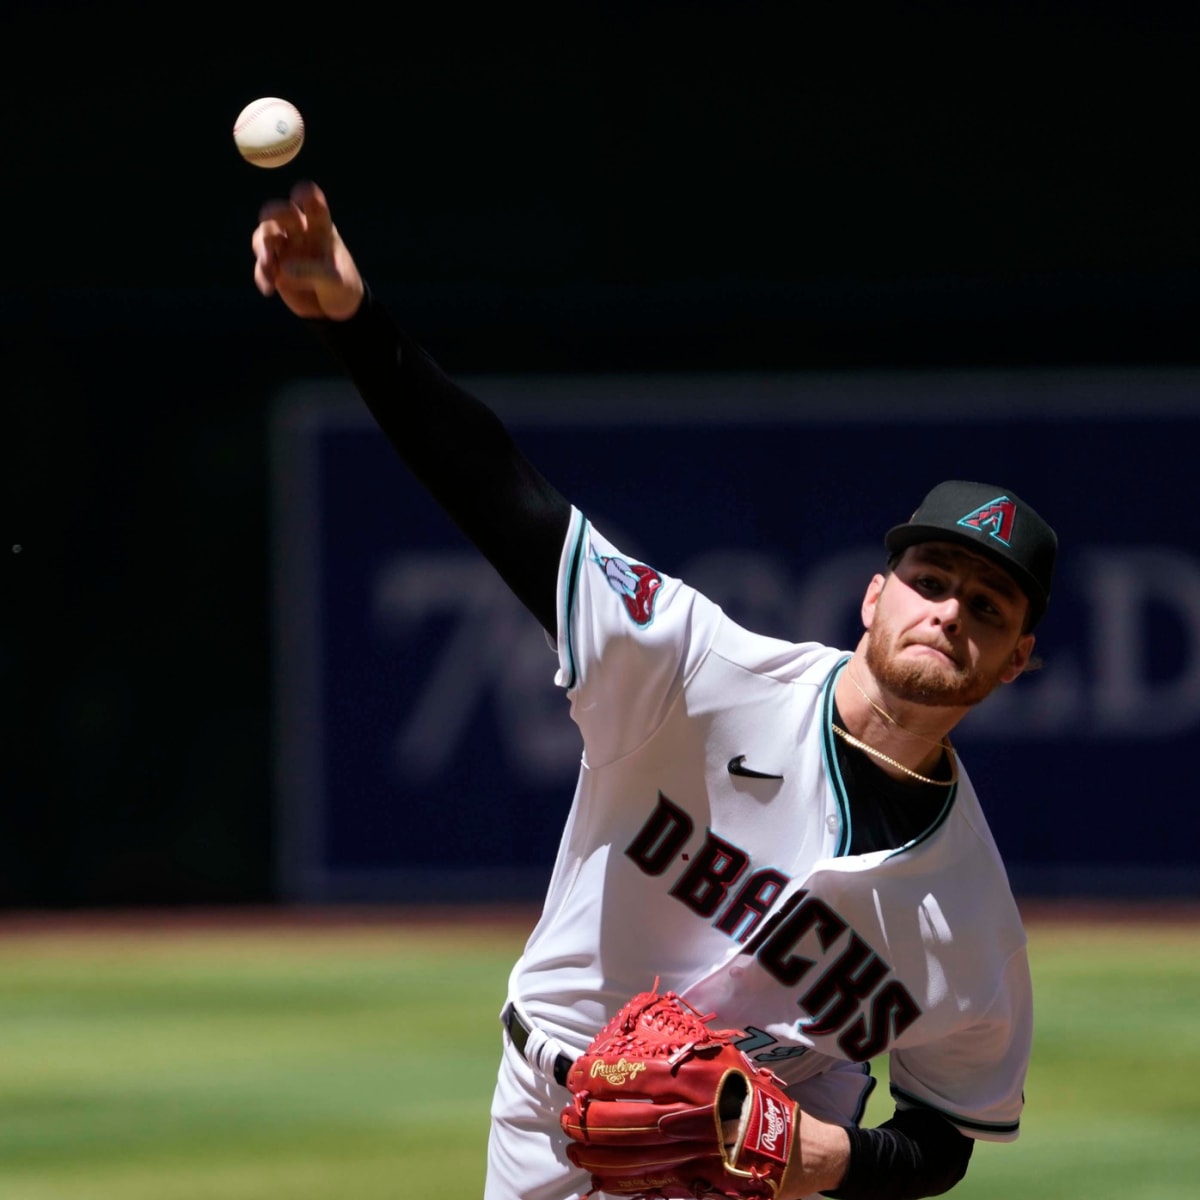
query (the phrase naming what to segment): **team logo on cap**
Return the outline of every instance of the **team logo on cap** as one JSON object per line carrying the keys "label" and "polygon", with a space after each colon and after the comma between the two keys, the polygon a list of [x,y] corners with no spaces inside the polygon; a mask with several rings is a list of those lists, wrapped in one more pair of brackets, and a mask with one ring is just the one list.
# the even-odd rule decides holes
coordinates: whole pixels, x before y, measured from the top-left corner
{"label": "team logo on cap", "polygon": [[979,507],[959,519],[957,524],[988,535],[1007,546],[1011,545],[1011,539],[1016,513],[1016,504],[1006,496],[1001,496]]}

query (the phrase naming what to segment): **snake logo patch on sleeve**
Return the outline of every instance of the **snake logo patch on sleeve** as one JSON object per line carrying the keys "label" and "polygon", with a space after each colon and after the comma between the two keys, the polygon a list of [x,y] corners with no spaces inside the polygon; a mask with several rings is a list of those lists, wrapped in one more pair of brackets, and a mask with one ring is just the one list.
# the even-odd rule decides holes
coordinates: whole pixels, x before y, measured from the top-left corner
{"label": "snake logo patch on sleeve", "polygon": [[591,560],[602,570],[609,585],[621,598],[629,615],[639,627],[647,626],[653,621],[655,600],[663,581],[658,572],[649,566],[613,556],[598,555],[593,547]]}

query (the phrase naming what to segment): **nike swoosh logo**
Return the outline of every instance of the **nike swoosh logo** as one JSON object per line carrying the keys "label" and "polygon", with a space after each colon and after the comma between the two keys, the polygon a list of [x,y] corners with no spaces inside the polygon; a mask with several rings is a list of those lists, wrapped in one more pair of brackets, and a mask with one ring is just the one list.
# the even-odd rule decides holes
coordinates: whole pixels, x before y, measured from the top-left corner
{"label": "nike swoosh logo", "polygon": [[749,778],[782,780],[783,776],[779,774],[771,774],[758,771],[744,765],[745,755],[736,755],[728,761],[727,768],[731,775]]}

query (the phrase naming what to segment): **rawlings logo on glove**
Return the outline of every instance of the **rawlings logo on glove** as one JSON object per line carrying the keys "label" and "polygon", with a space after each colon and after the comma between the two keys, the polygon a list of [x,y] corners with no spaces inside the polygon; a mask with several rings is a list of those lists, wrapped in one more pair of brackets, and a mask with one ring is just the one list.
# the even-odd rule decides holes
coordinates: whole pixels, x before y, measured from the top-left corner
{"label": "rawlings logo on glove", "polygon": [[797,1107],[785,1094],[777,1077],[753,1064],[733,1043],[745,1036],[742,1030],[710,1030],[705,1017],[674,992],[659,995],[656,990],[637,995],[608,1023],[570,1070],[566,1083],[574,1099],[561,1113],[562,1128],[573,1141],[566,1151],[572,1162],[592,1175],[593,1191],[658,1200],[700,1200],[707,1197],[775,1197],[787,1166]]}
{"label": "rawlings logo on glove", "polygon": [[592,1078],[601,1077],[609,1084],[613,1086],[621,1086],[646,1068],[643,1062],[636,1062],[630,1063],[623,1056],[615,1063],[609,1063],[603,1060],[593,1061],[590,1074]]}

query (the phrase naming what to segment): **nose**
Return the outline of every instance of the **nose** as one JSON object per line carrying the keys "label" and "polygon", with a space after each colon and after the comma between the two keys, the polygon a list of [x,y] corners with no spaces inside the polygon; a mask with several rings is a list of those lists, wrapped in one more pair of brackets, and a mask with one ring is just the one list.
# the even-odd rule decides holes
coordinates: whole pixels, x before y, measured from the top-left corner
{"label": "nose", "polygon": [[948,595],[934,604],[933,618],[935,623],[951,631],[958,629],[961,619],[961,604],[958,595]]}

